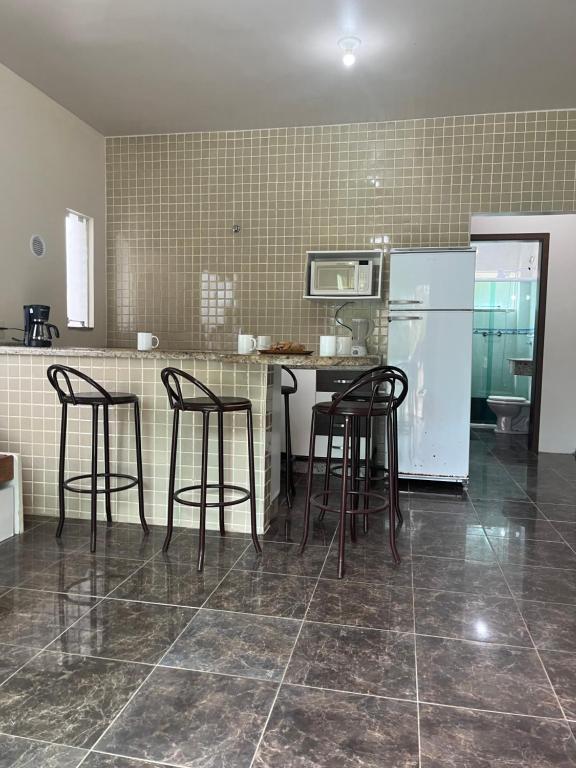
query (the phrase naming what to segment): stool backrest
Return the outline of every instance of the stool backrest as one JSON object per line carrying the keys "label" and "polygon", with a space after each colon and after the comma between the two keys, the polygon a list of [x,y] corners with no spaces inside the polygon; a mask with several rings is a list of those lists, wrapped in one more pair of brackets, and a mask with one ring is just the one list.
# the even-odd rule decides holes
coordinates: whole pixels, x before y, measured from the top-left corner
{"label": "stool backrest", "polygon": [[[393,366],[379,366],[368,371],[361,375],[343,392],[333,399],[330,413],[335,413],[339,404],[354,394],[360,394],[359,390],[369,399],[369,416],[372,412],[374,403],[385,406],[385,415],[388,415],[402,404],[408,392],[408,380],[406,374],[400,369]],[[380,401],[385,398],[384,404]]]}
{"label": "stool backrest", "polygon": [[281,369],[291,376],[292,382],[293,391],[295,394],[298,388],[298,382],[295,375],[291,369],[286,366],[281,366]]}
{"label": "stool backrest", "polygon": [[184,408],[184,398],[180,381],[181,379],[192,384],[199,389],[218,407],[223,407],[222,401],[207,387],[201,382],[190,374],[176,368],[168,367],[162,370],[161,375],[161,379],[167,391],[169,402],[171,408]]}
{"label": "stool backrest", "polygon": [[76,396],[80,392],[74,390],[71,380],[71,378],[79,379],[85,382],[104,398],[107,404],[111,404],[112,400],[111,395],[99,384],[82,371],[63,365],[56,364],[50,366],[47,370],[47,377],[50,383],[57,392],[60,403],[69,403],[74,405],[78,405]]}

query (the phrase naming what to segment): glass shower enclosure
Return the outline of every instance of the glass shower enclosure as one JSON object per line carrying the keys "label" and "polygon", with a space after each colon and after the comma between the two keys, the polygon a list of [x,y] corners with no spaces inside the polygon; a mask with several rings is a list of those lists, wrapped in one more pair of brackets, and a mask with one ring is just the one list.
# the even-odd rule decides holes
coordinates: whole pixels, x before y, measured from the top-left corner
{"label": "glass shower enclosure", "polygon": [[476,268],[474,311],[471,420],[473,424],[495,424],[496,417],[487,405],[487,398],[492,395],[524,397],[531,400],[531,378],[527,376],[513,376],[510,367],[510,358],[533,359],[535,326],[538,297],[538,267],[539,243],[532,241],[479,241],[474,244],[478,249]]}

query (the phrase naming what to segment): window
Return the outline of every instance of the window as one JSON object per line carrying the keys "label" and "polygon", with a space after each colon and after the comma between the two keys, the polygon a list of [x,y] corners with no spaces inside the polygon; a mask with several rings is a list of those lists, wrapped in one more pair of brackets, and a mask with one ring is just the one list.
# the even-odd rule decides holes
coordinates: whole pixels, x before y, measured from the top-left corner
{"label": "window", "polygon": [[69,328],[94,328],[93,295],[93,219],[89,217],[71,210],[66,211],[66,269],[67,291],[67,324]]}

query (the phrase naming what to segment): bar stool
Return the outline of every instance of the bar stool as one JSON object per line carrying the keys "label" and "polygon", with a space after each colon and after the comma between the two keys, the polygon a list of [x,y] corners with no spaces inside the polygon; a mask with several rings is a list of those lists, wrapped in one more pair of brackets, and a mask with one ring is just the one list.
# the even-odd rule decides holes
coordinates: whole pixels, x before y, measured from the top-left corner
{"label": "bar stool", "polygon": [[[140,413],[138,396],[132,393],[110,392],[81,371],[62,365],[52,365],[47,370],[47,376],[50,383],[56,391],[62,407],[59,466],[59,510],[60,518],[56,534],[57,539],[61,537],[65,520],[65,490],[80,493],[87,493],[91,495],[91,526],[90,551],[94,552],[96,548],[97,504],[98,494],[104,494],[107,522],[108,527],[112,524],[111,503],[111,494],[138,486],[139,515],[141,524],[145,534],[150,532],[145,518]],[[92,410],[92,432],[91,473],[65,478],[65,465],[68,406],[90,406]],[[133,405],[137,472],[136,477],[122,473],[111,473],[110,465],[109,408],[121,405]],[[98,473],[98,424],[100,406],[103,412],[104,462],[104,473]],[[79,379],[91,387],[91,391],[74,391],[70,377]],[[90,488],[83,488],[72,485],[77,481],[90,478]],[[114,477],[127,482],[112,488],[111,481]],[[98,488],[98,478],[104,478],[104,488]]]}
{"label": "bar stool", "polygon": [[[337,574],[340,579],[344,574],[345,537],[346,533],[346,517],[384,511],[387,507],[389,516],[389,541],[394,563],[400,564],[400,557],[396,545],[397,491],[397,466],[396,447],[394,443],[392,412],[397,409],[406,396],[408,386],[405,375],[386,368],[380,368],[360,377],[344,392],[339,394],[330,402],[318,403],[313,407],[307,481],[307,492],[304,514],[304,528],[300,551],[304,551],[308,536],[311,505],[317,506],[323,512],[336,512],[339,516],[338,565]],[[334,417],[344,418],[344,431],[342,469],[342,480],[339,509],[330,506],[330,497],[335,495],[325,486],[322,492],[312,495],[312,488],[316,431],[317,415],[327,415],[329,419],[329,456],[333,440]],[[388,460],[389,480],[387,497],[370,490],[370,470],[368,464],[363,479],[363,490],[360,490],[360,479],[358,474],[359,442],[356,438],[362,420],[370,421],[378,416],[386,419],[385,435]],[[361,392],[365,395],[368,389],[370,394],[369,399],[358,402],[351,399],[354,394]],[[370,501],[376,502],[377,506],[369,506]],[[329,477],[329,465],[325,474]],[[363,501],[361,509],[357,503]]]}
{"label": "bar stool", "polygon": [[[391,437],[393,450],[388,457],[388,465],[385,469],[385,476],[394,480],[394,503],[397,518],[400,526],[404,523],[400,505],[398,474],[398,440],[397,411],[408,393],[408,380],[404,370],[394,366],[378,366],[364,372],[351,383],[355,384],[364,379],[369,379],[374,374],[380,371],[388,371],[396,374],[404,384],[397,397],[396,407],[391,410],[389,417],[391,421]],[[369,474],[370,480],[378,480],[383,478],[374,475],[371,463],[371,419],[366,419],[365,426],[365,449],[364,472]],[[329,439],[327,453],[327,471],[325,477],[325,492],[329,491],[330,476],[341,477],[342,465],[332,468],[332,441]],[[348,400],[355,402],[368,402],[371,397],[371,391],[368,384],[364,390],[361,389],[347,396]],[[355,435],[357,464],[359,471],[361,462],[359,458],[360,448],[359,442],[360,430]],[[388,394],[377,394],[373,402],[384,403],[388,399]],[[355,517],[350,517],[352,540],[355,540]],[[368,516],[364,515],[364,533],[368,532]],[[325,512],[320,512],[319,519],[323,518]],[[390,466],[390,460],[394,461],[394,466]],[[333,400],[339,395],[335,394]],[[361,480],[360,476],[356,480]]]}
{"label": "bar stool", "polygon": [[[250,399],[231,397],[219,397],[193,376],[179,369],[169,367],[162,370],[161,379],[167,391],[170,406],[174,413],[169,478],[167,531],[163,547],[164,552],[168,551],[173,531],[174,500],[183,505],[199,508],[200,521],[197,571],[203,571],[205,550],[206,508],[219,507],[219,525],[221,537],[225,535],[224,511],[226,507],[250,500],[251,531],[253,543],[257,553],[261,552],[256,527],[255,473],[252,406]],[[199,484],[187,486],[175,490],[175,480],[180,412],[192,412],[201,413],[203,419],[201,477]],[[249,470],[249,489],[224,483],[224,413],[245,412],[247,417],[247,431]],[[207,483],[209,438],[209,422],[211,414],[217,414],[218,432],[218,483]],[[181,386],[180,379],[190,383],[204,393],[205,397],[184,398]],[[185,500],[181,494],[200,490],[200,501]],[[219,498],[216,502],[207,502],[207,492],[210,488],[218,490]],[[240,497],[225,501],[225,491],[231,491],[242,494]]]}
{"label": "bar stool", "polygon": [[292,370],[285,366],[281,366],[282,370],[286,372],[292,380],[292,384],[281,386],[281,391],[284,401],[285,441],[285,465],[284,469],[285,489],[285,499],[288,507],[292,509],[292,502],[295,495],[295,488],[293,476],[293,461],[291,437],[290,410],[290,396],[294,395],[297,391],[298,385],[297,380]]}

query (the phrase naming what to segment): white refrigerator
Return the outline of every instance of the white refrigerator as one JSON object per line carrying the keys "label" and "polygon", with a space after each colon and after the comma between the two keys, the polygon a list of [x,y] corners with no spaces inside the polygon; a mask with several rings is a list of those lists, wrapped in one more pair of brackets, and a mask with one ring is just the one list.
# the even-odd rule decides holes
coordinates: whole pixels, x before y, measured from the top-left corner
{"label": "white refrigerator", "polygon": [[424,248],[420,249],[392,249],[390,256],[388,363],[400,367],[408,376],[409,392],[398,412],[399,472],[403,478],[467,482],[469,474],[472,339],[476,248],[444,249]]}

